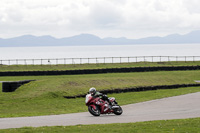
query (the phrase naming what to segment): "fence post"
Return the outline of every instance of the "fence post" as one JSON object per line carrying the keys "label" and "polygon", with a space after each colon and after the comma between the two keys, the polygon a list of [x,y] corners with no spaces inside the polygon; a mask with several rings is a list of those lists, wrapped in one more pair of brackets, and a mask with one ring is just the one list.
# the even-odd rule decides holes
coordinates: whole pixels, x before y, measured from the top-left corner
{"label": "fence post", "polygon": [[185,63],[186,61],[186,55],[185,57]]}
{"label": "fence post", "polygon": [[66,65],[66,58],[64,58],[64,65]]}
{"label": "fence post", "polygon": [[112,64],[113,62],[113,56],[112,58]]}
{"label": "fence post", "polygon": [[128,57],[128,64],[129,62],[129,58],[131,57]]}
{"label": "fence post", "polygon": [[137,55],[136,57],[136,64],[137,62]]}
{"label": "fence post", "polygon": [[51,65],[50,59],[48,59],[48,60],[48,65],[52,66]]}

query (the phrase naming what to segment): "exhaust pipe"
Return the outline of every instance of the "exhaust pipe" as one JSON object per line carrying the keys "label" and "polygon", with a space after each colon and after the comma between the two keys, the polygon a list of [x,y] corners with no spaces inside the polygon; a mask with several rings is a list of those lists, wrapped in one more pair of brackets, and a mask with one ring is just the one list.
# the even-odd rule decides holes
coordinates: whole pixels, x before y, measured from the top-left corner
{"label": "exhaust pipe", "polygon": [[118,106],[112,106],[112,109],[118,109],[120,107]]}

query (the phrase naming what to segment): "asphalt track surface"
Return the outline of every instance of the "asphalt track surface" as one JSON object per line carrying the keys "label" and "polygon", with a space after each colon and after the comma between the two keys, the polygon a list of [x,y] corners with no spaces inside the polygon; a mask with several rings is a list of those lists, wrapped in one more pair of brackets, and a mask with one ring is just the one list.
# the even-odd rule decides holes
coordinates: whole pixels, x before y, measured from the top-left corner
{"label": "asphalt track surface", "polygon": [[0,129],[14,128],[27,127],[53,126],[64,126],[84,124],[99,124],[118,123],[141,122],[141,121],[164,120],[176,119],[191,118],[200,117],[200,92],[196,92],[198,93],[194,93],[178,96],[166,98],[155,100],[139,103],[122,106],[123,110],[124,111],[122,115],[118,116],[112,114],[108,115],[102,115],[98,117],[96,117],[92,116],[89,112],[78,113],[68,114],[56,115],[44,116],[28,117],[6,118],[0,118]]}

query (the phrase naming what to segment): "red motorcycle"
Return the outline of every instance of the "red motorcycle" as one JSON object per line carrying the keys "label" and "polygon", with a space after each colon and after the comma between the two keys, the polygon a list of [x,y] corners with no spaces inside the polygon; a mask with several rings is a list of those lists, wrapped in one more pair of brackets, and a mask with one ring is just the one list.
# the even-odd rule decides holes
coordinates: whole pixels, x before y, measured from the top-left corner
{"label": "red motorcycle", "polygon": [[86,97],[86,101],[85,99],[86,105],[87,107],[88,105],[88,110],[92,115],[96,116],[100,116],[100,114],[107,114],[114,113],[116,115],[121,115],[123,112],[122,108],[116,103],[118,102],[116,102],[114,97],[110,98],[108,98],[111,104],[110,106],[109,103],[106,101],[105,101],[98,97],[94,97],[90,95],[92,94],[87,94]]}

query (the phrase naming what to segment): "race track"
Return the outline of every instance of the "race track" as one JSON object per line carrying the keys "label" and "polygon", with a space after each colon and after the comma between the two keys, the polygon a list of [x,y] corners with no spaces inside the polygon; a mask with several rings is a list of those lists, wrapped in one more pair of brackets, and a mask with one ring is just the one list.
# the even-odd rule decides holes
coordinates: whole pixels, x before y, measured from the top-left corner
{"label": "race track", "polygon": [[191,118],[200,117],[200,92],[196,93],[194,93],[178,96],[166,98],[155,100],[139,103],[122,106],[124,112],[121,116],[111,115],[101,115],[100,117],[96,117],[92,116],[89,112],[69,114],[56,115],[46,116],[27,117],[9,118],[0,118],[0,129],[15,128],[25,127],[29,126],[33,127],[48,126],[63,126],[83,124],[98,124],[117,123],[121,123],[138,122],[142,121],[161,120],[178,119],[187,118]]}

